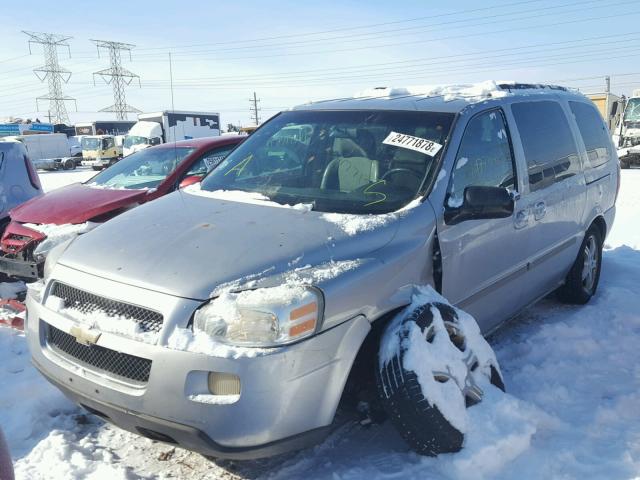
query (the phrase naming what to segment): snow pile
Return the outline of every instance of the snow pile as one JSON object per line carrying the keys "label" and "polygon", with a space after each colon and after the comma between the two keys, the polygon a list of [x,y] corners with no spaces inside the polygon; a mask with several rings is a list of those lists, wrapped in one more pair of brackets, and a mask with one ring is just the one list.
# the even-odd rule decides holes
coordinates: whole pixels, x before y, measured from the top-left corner
{"label": "snow pile", "polygon": [[[281,281],[278,283],[292,286],[309,285],[313,285],[328,281],[360,266],[365,261],[361,259],[355,260],[331,261],[314,266],[309,264],[285,272],[278,277]],[[210,297],[214,298],[228,292],[250,289],[256,288],[262,280],[267,280],[268,274],[272,274],[276,268],[272,266],[261,272],[243,277],[229,282],[224,283],[218,286],[211,292]],[[288,263],[288,267],[293,267],[301,261],[304,255],[302,255]]]}
{"label": "snow pile", "polygon": [[[354,214],[326,213],[322,214],[321,218],[328,222],[336,225],[350,237],[364,231],[370,231],[385,226],[406,214],[421,203],[421,198],[416,198],[400,209],[394,212],[385,214]],[[441,180],[439,175],[438,180]]]}
{"label": "snow pile", "polygon": [[335,224],[348,235],[352,236],[364,231],[369,231],[384,226],[397,219],[397,215],[391,213],[389,214],[365,215],[331,213],[325,213],[320,217],[328,222]]}
{"label": "snow pile", "polygon": [[97,448],[91,438],[82,438],[72,432],[54,430],[50,435],[33,449],[29,456],[30,462],[18,462],[15,469],[16,477],[26,479],[58,480],[63,479],[126,480],[132,478],[127,469],[121,465],[113,466],[117,458],[114,454],[106,449]]}
{"label": "snow pile", "polygon": [[46,255],[53,248],[58,245],[79,235],[88,232],[100,224],[93,222],[86,222],[81,224],[64,224],[60,225],[52,224],[33,224],[25,223],[23,226],[41,233],[47,237],[34,249],[34,255]]}
{"label": "snow pile", "polygon": [[94,329],[100,332],[113,333],[125,337],[151,344],[156,344],[159,334],[156,332],[143,331],[139,323],[132,319],[121,315],[112,315],[100,310],[94,310],[88,314],[73,306],[65,307],[63,299],[50,294],[46,300],[45,306],[50,309],[70,318],[84,325],[89,329]]}
{"label": "snow pile", "polygon": [[48,383],[30,363],[30,357],[24,334],[8,327],[0,327],[0,375],[0,426],[4,433],[14,458],[20,458],[28,453],[53,430],[70,428],[72,422],[68,415],[76,411],[76,407],[70,402],[55,388]]}
{"label": "snow pile", "polygon": [[[411,304],[392,321],[381,342],[382,348],[379,357],[379,368],[383,369],[395,356],[403,352],[403,367],[416,373],[424,395],[431,405],[436,407],[451,424],[462,433],[466,433],[468,429],[467,408],[461,391],[470,380],[484,391],[495,389],[488,380],[491,375],[491,365],[498,369],[498,363],[491,348],[482,335],[474,318],[462,311],[456,310],[458,317],[456,324],[465,340],[464,352],[452,345],[440,310],[434,306],[429,306],[433,319],[432,323],[422,331],[416,322],[402,322],[418,308],[435,302],[448,305],[447,301],[429,286],[415,288]],[[474,355],[479,366],[472,372],[468,372],[469,355]],[[445,372],[451,379],[443,383],[437,381],[434,377],[435,372]],[[434,339],[428,344],[426,339],[432,335]]]}
{"label": "snow pile", "polygon": [[269,349],[265,349],[252,347],[240,347],[224,344],[213,340],[209,334],[201,330],[176,327],[168,339],[167,343],[167,347],[175,350],[206,354],[214,357],[225,358],[251,358],[269,353]]}

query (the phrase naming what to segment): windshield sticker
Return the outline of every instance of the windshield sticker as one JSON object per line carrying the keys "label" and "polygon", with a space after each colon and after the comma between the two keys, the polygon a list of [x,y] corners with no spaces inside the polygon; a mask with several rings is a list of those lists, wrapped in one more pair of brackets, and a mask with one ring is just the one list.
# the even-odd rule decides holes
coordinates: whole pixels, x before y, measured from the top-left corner
{"label": "windshield sticker", "polygon": [[423,153],[432,157],[436,155],[443,146],[427,139],[399,133],[393,131],[381,142],[384,144],[400,147]]}
{"label": "windshield sticker", "polygon": [[226,156],[225,154],[220,154],[222,155],[218,155],[204,158],[204,162],[207,169],[209,171],[216,167],[224,160]]}

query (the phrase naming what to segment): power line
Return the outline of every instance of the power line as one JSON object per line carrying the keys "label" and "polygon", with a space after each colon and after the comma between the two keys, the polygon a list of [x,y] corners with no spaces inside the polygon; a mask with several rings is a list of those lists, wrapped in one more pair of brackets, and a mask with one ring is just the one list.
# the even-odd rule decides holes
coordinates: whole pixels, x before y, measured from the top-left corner
{"label": "power line", "polygon": [[100,48],[108,49],[110,61],[110,67],[99,71],[92,74],[101,76],[106,83],[112,85],[114,98],[114,104],[99,111],[104,112],[115,112],[117,120],[127,120],[127,112],[139,113],[139,110],[126,103],[125,86],[130,85],[133,80],[137,78],[140,83],[139,76],[122,67],[121,60],[121,51],[128,51],[130,56],[135,45],[128,44],[120,42],[100,40],[92,40],[96,45],[99,57]]}
{"label": "power line", "polygon": [[73,37],[56,34],[22,31],[29,36],[29,50],[31,55],[31,43],[43,45],[45,65],[34,70],[35,75],[43,82],[48,80],[48,96],[36,97],[36,107],[39,111],[38,100],[49,100],[49,116],[57,123],[67,123],[69,119],[66,108],[65,101],[75,101],[75,99],[64,95],[62,89],[62,82],[67,83],[71,75],[70,71],[59,66],[57,47],[64,46],[68,48],[70,53],[70,48],[67,41]]}

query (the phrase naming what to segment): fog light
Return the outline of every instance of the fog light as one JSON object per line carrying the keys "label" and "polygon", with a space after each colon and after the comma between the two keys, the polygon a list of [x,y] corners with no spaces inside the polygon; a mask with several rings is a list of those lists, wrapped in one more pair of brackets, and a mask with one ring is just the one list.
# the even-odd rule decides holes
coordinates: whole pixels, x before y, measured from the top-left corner
{"label": "fog light", "polygon": [[216,372],[210,372],[208,376],[208,383],[209,391],[214,395],[239,395],[241,390],[239,377],[233,374]]}

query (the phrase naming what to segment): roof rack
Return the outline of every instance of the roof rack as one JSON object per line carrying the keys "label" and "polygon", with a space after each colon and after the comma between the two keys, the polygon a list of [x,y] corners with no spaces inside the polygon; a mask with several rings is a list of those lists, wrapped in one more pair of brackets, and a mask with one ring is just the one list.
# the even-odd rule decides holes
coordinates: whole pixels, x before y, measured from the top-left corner
{"label": "roof rack", "polygon": [[517,83],[501,83],[497,86],[504,90],[519,90],[542,89],[546,89],[564,91],[568,91],[568,89],[562,86],[549,84],[539,84]]}

